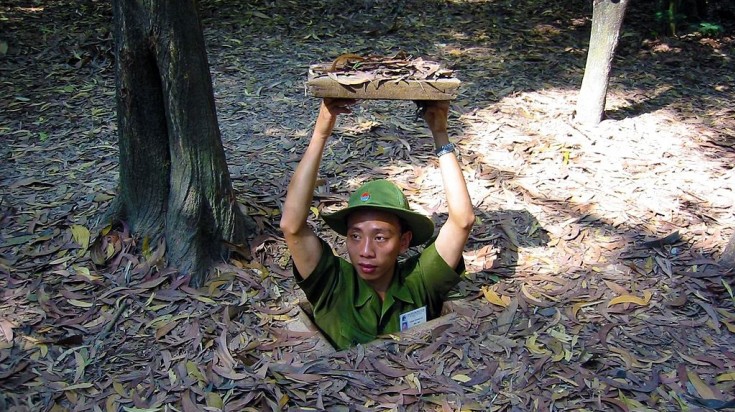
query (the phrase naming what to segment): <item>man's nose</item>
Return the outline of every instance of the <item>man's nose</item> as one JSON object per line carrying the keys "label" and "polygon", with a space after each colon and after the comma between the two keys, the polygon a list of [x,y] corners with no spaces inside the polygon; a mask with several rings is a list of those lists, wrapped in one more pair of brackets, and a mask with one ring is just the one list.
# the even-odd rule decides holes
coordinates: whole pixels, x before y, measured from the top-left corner
{"label": "man's nose", "polygon": [[360,253],[362,257],[373,257],[374,254],[372,242],[368,239],[364,239],[361,245],[360,249]]}

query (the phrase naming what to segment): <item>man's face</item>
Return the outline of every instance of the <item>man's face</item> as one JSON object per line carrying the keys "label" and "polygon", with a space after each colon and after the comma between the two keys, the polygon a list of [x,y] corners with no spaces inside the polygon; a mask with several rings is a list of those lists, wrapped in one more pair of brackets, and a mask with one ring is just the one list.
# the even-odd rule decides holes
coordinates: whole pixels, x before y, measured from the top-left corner
{"label": "man's face", "polygon": [[384,211],[369,209],[362,209],[351,213],[347,221],[347,246],[349,257],[359,276],[375,287],[387,287],[390,282],[398,256],[408,248],[413,234],[409,231],[402,233],[399,218],[395,215]]}

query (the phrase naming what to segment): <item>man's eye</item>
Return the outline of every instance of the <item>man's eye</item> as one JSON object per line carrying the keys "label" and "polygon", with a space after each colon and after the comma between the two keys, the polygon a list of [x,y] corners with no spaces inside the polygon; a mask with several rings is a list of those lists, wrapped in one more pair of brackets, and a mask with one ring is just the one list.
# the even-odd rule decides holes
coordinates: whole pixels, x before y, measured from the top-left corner
{"label": "man's eye", "polygon": [[386,238],[383,236],[377,236],[376,239],[378,241],[384,241]]}

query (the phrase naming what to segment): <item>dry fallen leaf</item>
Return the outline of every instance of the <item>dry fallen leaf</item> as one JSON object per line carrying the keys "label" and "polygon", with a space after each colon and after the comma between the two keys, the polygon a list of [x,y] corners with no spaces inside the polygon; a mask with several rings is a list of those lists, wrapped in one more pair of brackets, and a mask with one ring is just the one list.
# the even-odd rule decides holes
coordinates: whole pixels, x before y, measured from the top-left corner
{"label": "dry fallen leaf", "polygon": [[632,295],[625,295],[616,297],[610,300],[607,306],[609,307],[613,305],[624,303],[631,303],[642,306],[647,306],[653,294],[649,291],[644,291],[644,296],[640,297]]}
{"label": "dry fallen leaf", "polygon": [[10,321],[5,319],[0,319],[0,331],[4,340],[9,343],[13,342],[14,335],[13,330],[17,325]]}
{"label": "dry fallen leaf", "polygon": [[488,302],[501,307],[506,307],[510,304],[511,298],[507,296],[499,296],[494,289],[490,287],[484,286],[483,285],[482,290],[483,294]]}
{"label": "dry fallen leaf", "polygon": [[81,246],[81,253],[86,252],[89,246],[91,236],[89,230],[85,226],[81,225],[72,225],[71,230],[74,241]]}

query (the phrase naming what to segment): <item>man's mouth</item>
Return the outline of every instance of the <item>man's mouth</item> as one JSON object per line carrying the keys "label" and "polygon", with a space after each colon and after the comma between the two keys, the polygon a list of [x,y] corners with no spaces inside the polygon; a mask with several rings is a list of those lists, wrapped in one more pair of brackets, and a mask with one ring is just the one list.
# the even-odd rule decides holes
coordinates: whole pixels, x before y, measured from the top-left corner
{"label": "man's mouth", "polygon": [[377,267],[378,266],[367,264],[359,264],[359,266],[361,269],[363,273],[370,274],[374,273]]}

